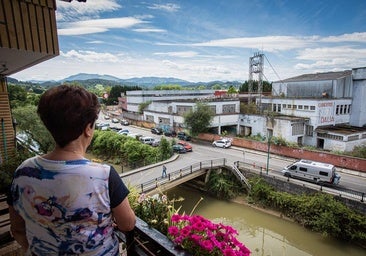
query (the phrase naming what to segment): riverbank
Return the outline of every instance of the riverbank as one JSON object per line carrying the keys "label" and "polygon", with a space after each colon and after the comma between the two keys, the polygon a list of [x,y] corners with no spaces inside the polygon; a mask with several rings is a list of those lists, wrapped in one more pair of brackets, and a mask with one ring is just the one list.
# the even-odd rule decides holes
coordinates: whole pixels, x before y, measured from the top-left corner
{"label": "riverbank", "polygon": [[[248,202],[247,197],[247,195],[241,195],[228,201],[235,203],[247,206],[262,212],[288,221],[295,222],[294,220],[288,217],[283,215],[281,212],[273,210],[274,209],[264,208],[261,206],[253,204]],[[198,181],[192,181],[179,185],[181,186],[192,191],[198,191],[205,194],[209,196],[215,197],[214,195],[205,189],[204,188],[204,184]]]}

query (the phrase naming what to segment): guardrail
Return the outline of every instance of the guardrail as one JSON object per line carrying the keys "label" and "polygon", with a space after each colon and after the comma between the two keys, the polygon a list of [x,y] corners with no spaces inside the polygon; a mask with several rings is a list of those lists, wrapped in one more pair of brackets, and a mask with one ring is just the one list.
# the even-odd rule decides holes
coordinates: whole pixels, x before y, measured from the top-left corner
{"label": "guardrail", "polygon": [[350,189],[343,188],[336,185],[328,185],[312,183],[308,181],[304,182],[303,180],[287,177],[279,175],[271,175],[271,170],[269,170],[269,174],[263,167],[239,161],[234,163],[239,169],[242,168],[256,174],[261,175],[266,175],[266,176],[285,181],[300,185],[304,187],[310,188],[314,190],[320,191],[331,194],[337,196],[343,197],[351,200],[358,201],[365,203],[366,193]]}
{"label": "guardrail", "polygon": [[199,162],[170,173],[165,177],[159,177],[149,181],[143,183],[139,185],[137,185],[137,187],[140,193],[146,193],[157,188],[162,185],[188,176],[203,169],[211,169],[221,167],[226,165],[227,160],[224,158],[220,159],[208,160],[200,162]]}

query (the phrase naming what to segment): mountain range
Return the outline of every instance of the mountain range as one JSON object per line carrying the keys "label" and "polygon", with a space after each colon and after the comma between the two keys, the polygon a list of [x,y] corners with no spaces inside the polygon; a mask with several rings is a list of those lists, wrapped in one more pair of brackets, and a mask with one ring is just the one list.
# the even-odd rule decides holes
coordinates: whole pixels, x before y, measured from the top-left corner
{"label": "mountain range", "polygon": [[[171,77],[146,77],[136,78],[122,79],[114,76],[103,74],[104,75],[96,74],[79,73],[68,77],[58,81],[26,81],[25,83],[33,83],[48,86],[50,86],[66,82],[73,82],[98,81],[108,81],[108,84],[118,84],[132,86],[149,87],[153,87],[157,85],[163,85],[172,84],[184,86],[195,85],[211,85],[218,84],[223,86],[227,85],[240,86],[243,82],[233,81],[230,82],[226,81],[196,82],[191,82],[184,80]],[[24,83],[13,78],[8,77],[8,82],[17,83]]]}

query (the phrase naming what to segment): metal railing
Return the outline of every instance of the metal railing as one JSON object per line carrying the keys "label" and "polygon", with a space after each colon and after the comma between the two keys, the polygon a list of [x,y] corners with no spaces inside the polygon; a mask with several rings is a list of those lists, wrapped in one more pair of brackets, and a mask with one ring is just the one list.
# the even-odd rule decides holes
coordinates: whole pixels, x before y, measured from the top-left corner
{"label": "metal railing", "polygon": [[[227,159],[223,158],[221,159],[217,159],[198,162],[175,171],[170,173],[165,177],[159,177],[141,184],[137,185],[137,187],[140,193],[145,193],[155,189],[164,184],[180,179],[185,178],[204,169],[205,170],[213,169],[225,166],[226,166]],[[194,178],[194,176],[191,177]]]}
{"label": "metal railing", "polygon": [[260,176],[265,175],[269,177],[273,177],[275,179],[281,180],[294,183],[306,188],[310,188],[314,190],[321,191],[325,193],[346,198],[351,200],[358,201],[365,203],[366,193],[350,189],[343,188],[336,185],[329,185],[313,183],[309,181],[304,182],[303,180],[294,178],[276,175],[271,175],[271,170],[267,175],[266,169],[261,166],[257,166],[253,164],[245,163],[246,162],[237,161],[235,164],[239,169],[242,168],[250,172],[260,175]]}

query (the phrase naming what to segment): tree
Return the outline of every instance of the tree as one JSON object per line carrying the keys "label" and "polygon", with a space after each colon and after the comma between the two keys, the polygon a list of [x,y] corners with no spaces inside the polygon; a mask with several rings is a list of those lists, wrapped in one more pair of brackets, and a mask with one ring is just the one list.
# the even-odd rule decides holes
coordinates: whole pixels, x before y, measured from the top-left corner
{"label": "tree", "polygon": [[27,97],[27,92],[24,87],[16,85],[10,84],[8,86],[9,99],[11,108],[14,108],[18,106],[22,106],[26,103]]}
{"label": "tree", "polygon": [[192,135],[196,135],[207,130],[213,118],[214,114],[210,108],[210,106],[204,103],[197,103],[195,109],[187,113],[184,117],[184,122],[186,126],[190,128],[191,132]]}
{"label": "tree", "polygon": [[[265,92],[271,92],[272,90],[272,84],[267,81],[263,81],[262,84],[262,91]],[[248,92],[249,90],[249,81],[246,81],[240,86],[239,91],[242,92]],[[256,92],[258,89],[258,81],[254,80],[253,81],[253,92]]]}
{"label": "tree", "polygon": [[55,145],[54,141],[51,135],[46,128],[39,117],[36,112],[36,106],[32,105],[28,105],[26,106],[13,109],[13,116],[17,121],[17,125],[18,131],[26,134],[28,139],[34,141],[38,144],[41,151],[45,153],[50,151]]}

